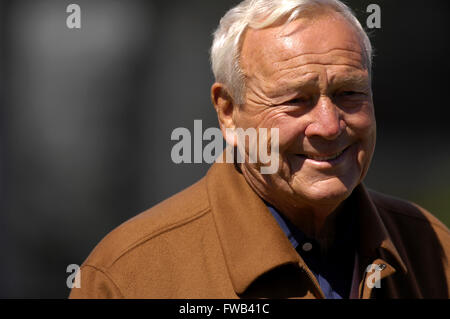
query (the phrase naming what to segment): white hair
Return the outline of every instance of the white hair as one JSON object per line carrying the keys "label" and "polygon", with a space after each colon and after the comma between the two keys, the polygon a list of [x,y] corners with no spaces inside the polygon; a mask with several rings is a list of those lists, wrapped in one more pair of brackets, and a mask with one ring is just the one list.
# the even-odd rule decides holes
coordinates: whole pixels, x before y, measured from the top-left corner
{"label": "white hair", "polygon": [[225,84],[235,103],[242,104],[245,102],[245,81],[239,61],[240,57],[241,41],[242,36],[247,28],[257,29],[261,29],[272,26],[282,18],[287,18],[286,24],[300,17],[300,14],[314,8],[329,8],[341,14],[350,24],[354,26],[361,39],[369,72],[371,71],[372,59],[372,48],[371,43],[366,33],[358,20],[349,7],[340,1],[336,0],[245,0],[230,10],[223,16],[217,29],[214,33],[213,43],[210,51],[210,55],[212,68],[216,81]]}

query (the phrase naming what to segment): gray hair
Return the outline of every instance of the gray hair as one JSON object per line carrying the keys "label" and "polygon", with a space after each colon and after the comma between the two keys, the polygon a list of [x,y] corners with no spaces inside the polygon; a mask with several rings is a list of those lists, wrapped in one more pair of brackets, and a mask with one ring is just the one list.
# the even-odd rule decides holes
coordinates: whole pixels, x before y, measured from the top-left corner
{"label": "gray hair", "polygon": [[[245,100],[245,81],[239,61],[240,57],[240,49],[242,35],[247,28],[257,29],[261,29],[272,26],[282,18],[287,18],[286,24],[293,21],[302,13],[313,8],[328,7],[339,13],[356,28],[361,40],[370,72],[372,63],[372,48],[371,43],[366,33],[358,20],[349,7],[340,1],[336,0],[245,0],[230,10],[223,16],[217,29],[214,33],[213,43],[210,52],[210,56],[212,68],[216,81],[224,84],[227,88],[232,97],[237,104],[244,104]],[[266,18],[261,20],[262,15]]]}

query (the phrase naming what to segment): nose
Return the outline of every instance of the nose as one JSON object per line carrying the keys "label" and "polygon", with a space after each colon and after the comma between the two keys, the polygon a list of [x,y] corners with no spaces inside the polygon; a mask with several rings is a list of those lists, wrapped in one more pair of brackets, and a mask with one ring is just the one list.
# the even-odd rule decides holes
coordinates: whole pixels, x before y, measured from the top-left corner
{"label": "nose", "polygon": [[309,114],[310,114],[310,122],[305,131],[305,135],[308,137],[319,136],[328,140],[333,140],[340,136],[346,126],[344,121],[341,120],[338,107],[334,104],[330,98],[326,96],[321,96],[318,100],[316,105],[312,109]]}

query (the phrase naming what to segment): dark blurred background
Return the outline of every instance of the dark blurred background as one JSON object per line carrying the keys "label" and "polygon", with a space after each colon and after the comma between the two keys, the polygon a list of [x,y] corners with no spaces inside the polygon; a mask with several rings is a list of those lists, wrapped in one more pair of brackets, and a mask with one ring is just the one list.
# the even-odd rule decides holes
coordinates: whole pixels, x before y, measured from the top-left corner
{"label": "dark blurred background", "polygon": [[[209,169],[207,164],[174,164],[171,159],[171,132],[178,127],[193,128],[195,118],[203,120],[203,128],[217,127],[216,115],[209,99],[209,90],[213,81],[208,52],[214,30],[221,16],[239,1],[217,0],[150,1],[146,0],[0,0],[0,252],[0,298],[64,298],[68,296],[66,267],[70,264],[81,264],[97,243],[110,231],[121,223],[198,180]],[[382,11],[382,26],[370,32],[376,52],[374,63],[374,90],[378,129],[377,149],[366,183],[369,187],[416,202],[431,211],[446,224],[450,225],[450,157],[448,120],[449,62],[448,19],[450,6],[448,1],[347,1],[364,25],[369,14],[365,10],[370,3],[380,4]],[[82,29],[68,29],[66,8],[71,2],[81,6]]]}

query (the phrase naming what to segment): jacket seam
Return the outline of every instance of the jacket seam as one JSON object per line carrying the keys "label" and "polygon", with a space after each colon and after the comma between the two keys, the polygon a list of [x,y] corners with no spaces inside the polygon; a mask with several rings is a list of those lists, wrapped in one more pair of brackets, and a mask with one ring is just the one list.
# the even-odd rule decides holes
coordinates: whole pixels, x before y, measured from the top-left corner
{"label": "jacket seam", "polygon": [[207,207],[202,210],[194,215],[188,217],[177,222],[168,225],[138,239],[131,244],[120,253],[118,257],[117,257],[109,264],[108,268],[113,266],[116,262],[130,251],[135,248],[152,239],[169,231],[176,229],[185,225],[200,218],[206,214],[207,214],[210,209],[211,208]]}
{"label": "jacket seam", "polygon": [[99,267],[93,265],[87,264],[83,265],[84,268],[88,267],[92,268],[97,271],[101,273],[112,283],[114,287],[118,292],[120,296],[120,298],[124,299],[125,298],[123,294],[118,286],[112,278],[107,272],[107,270],[102,269]]}

